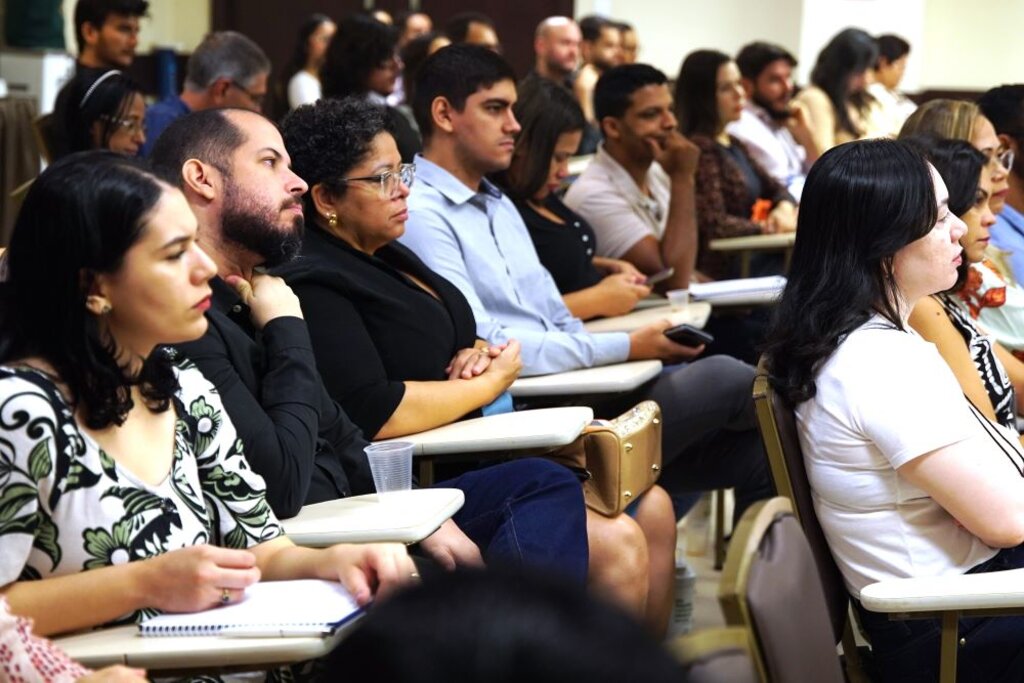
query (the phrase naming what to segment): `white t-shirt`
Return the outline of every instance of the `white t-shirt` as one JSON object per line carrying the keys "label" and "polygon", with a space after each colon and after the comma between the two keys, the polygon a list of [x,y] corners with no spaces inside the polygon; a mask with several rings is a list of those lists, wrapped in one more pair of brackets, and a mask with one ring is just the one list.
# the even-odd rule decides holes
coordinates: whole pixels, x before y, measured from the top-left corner
{"label": "white t-shirt", "polygon": [[301,69],[293,75],[289,81],[287,93],[290,109],[294,109],[302,105],[314,103],[321,98],[321,83],[315,76]]}
{"label": "white t-shirt", "polygon": [[[896,474],[897,468],[926,453],[985,433],[973,414],[955,378],[933,345],[912,332],[901,332],[878,315],[850,334],[823,366],[816,379],[817,395],[796,408],[799,436],[816,512],[830,549],[852,595],[871,583],[884,579],[962,574],[998,552],[955,523],[955,519],[928,495]],[[1018,475],[1001,454],[992,458],[991,466]]]}

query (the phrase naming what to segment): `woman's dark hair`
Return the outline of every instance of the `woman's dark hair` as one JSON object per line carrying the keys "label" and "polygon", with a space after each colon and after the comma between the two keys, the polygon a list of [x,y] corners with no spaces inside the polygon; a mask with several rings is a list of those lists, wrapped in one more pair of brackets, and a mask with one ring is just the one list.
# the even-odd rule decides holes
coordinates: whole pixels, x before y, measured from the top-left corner
{"label": "woman's dark hair", "polygon": [[320,75],[323,98],[341,98],[353,95],[364,95],[368,90],[368,81],[370,73],[395,56],[398,36],[394,28],[365,15],[354,14],[341,21],[330,43]]}
{"label": "woman's dark hair", "polygon": [[909,54],[911,50],[910,44],[903,38],[894,34],[884,34],[877,37],[876,42],[879,61],[876,61],[875,68],[881,67],[880,60],[883,56],[889,64],[893,63],[902,57]]}
{"label": "woman's dark hair", "polygon": [[147,217],[168,187],[151,174],[142,162],[108,151],[94,151],[75,153],[50,165],[33,183],[18,215],[7,256],[8,276],[3,288],[0,363],[38,356],[48,362],[68,388],[72,404],[81,410],[86,425],[94,430],[122,424],[133,404],[130,394],[131,387],[138,384],[148,407],[158,412],[166,409],[178,385],[168,352],[160,348],[148,356],[138,376],[128,376],[126,368],[119,365],[114,340],[104,338],[96,317],[86,309],[86,299],[96,275],[117,272],[127,251],[139,240]]}
{"label": "woman's dark hair", "polygon": [[877,313],[899,329],[904,328],[898,308],[899,296],[893,270],[893,257],[900,249],[930,232],[938,217],[932,177],[924,155],[902,141],[879,139],[844,144],[827,151],[812,167],[804,186],[788,282],[770,325],[764,349],[773,386],[793,406],[815,396],[815,375],[846,336]]}
{"label": "woman's dark hair", "polygon": [[418,70],[430,54],[430,48],[435,40],[444,35],[438,32],[429,32],[416,37],[408,42],[401,51],[401,57],[403,64],[403,85],[406,103],[410,103],[414,100],[415,92],[415,81]]}
{"label": "woman's dark hair", "polygon": [[689,54],[682,63],[675,87],[675,98],[678,118],[681,132],[685,135],[699,134],[713,137],[720,123],[716,97],[718,69],[723,65],[731,61],[731,56],[715,50],[698,50]]}
{"label": "woman's dark hair", "polygon": [[119,121],[127,116],[134,95],[142,96],[140,87],[120,71],[112,70],[98,74],[94,71],[84,70],[75,75],[65,87],[65,91],[53,113],[53,155],[56,160],[71,153],[97,148],[93,136],[93,124],[98,122],[100,126],[100,149],[106,148],[112,135],[119,129]]}
{"label": "woman's dark hair", "polygon": [[[300,106],[285,117],[281,125],[281,133],[295,173],[305,180],[311,189],[319,183],[336,198],[342,197],[346,190],[346,183],[338,182],[366,157],[375,137],[382,132],[393,133],[384,109],[359,97],[349,97],[342,99],[322,99],[312,104]],[[305,215],[309,220],[317,214],[310,190],[303,197]]]}
{"label": "woman's dark hair", "polygon": [[810,82],[826,93],[832,103],[839,128],[858,138],[864,131],[859,130],[850,118],[846,105],[851,104],[860,111],[866,111],[872,100],[871,96],[865,92],[849,93],[850,80],[857,74],[861,73],[874,66],[877,60],[878,50],[875,40],[862,29],[848,28],[837,34],[820,52],[811,74]]}
{"label": "woman's dark hair", "polygon": [[495,175],[494,179],[512,199],[525,200],[536,194],[546,183],[554,150],[560,134],[584,130],[586,122],[582,111],[572,94],[563,87],[549,80],[536,78],[525,81],[513,110],[522,130],[517,137],[512,164],[508,169]]}
{"label": "woman's dark hair", "polygon": [[325,14],[319,13],[313,13],[306,18],[299,28],[296,45],[291,58],[283,72],[284,76],[283,81],[285,86],[296,73],[306,68],[309,58],[309,39],[322,25],[333,22],[331,18]]}
{"label": "woman's dark hair", "polygon": [[[948,208],[952,214],[962,218],[977,202],[981,174],[988,161],[986,156],[966,141],[954,139],[944,139],[934,135],[920,134],[900,139],[920,150],[938,172],[946,186],[949,195]],[[964,286],[971,264],[964,258],[957,270],[958,276],[956,283],[949,291],[957,292]]]}

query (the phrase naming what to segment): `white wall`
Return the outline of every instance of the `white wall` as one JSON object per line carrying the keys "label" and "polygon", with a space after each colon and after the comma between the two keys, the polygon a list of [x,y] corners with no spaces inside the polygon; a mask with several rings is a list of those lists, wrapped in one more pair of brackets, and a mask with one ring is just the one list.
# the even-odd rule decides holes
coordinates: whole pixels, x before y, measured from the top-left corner
{"label": "white wall", "polygon": [[820,48],[838,31],[852,25],[875,35],[888,32],[904,36],[913,46],[903,88],[911,92],[927,89],[963,89],[984,90],[1000,83],[1024,81],[1024,50],[1020,46],[1021,28],[1024,24],[1024,0],[766,0],[684,0],[671,3],[660,0],[576,0],[577,17],[596,12],[628,20],[636,26],[641,40],[641,58],[674,77],[685,54],[695,49],[711,47],[733,54],[745,43],[759,39],[777,43],[793,51],[800,61],[799,78],[804,83]]}
{"label": "white wall", "polygon": [[[155,47],[173,47],[180,52],[191,52],[211,27],[211,9],[209,0],[150,0],[149,17],[141,20],[138,53],[148,53]],[[63,8],[65,20],[65,39],[68,50],[73,54],[77,53],[73,15],[75,0],[63,0]]]}

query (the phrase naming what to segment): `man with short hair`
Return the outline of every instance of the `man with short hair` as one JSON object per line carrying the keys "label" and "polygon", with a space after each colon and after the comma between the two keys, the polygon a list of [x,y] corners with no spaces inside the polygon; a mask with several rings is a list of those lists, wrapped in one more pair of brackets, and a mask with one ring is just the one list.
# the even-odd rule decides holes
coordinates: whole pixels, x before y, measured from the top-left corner
{"label": "man with short hair", "polygon": [[574,85],[574,92],[588,122],[592,124],[597,124],[593,103],[593,91],[600,76],[606,71],[622,63],[621,33],[616,23],[599,15],[590,15],[580,20],[581,40],[580,48],[583,64],[578,73]]}
{"label": "man with short hair", "polygon": [[489,17],[479,12],[470,11],[456,14],[445,25],[444,32],[453,44],[468,44],[482,46],[497,53],[501,53],[501,46],[494,23]]}
{"label": "man with short hair", "polygon": [[[210,282],[213,292],[207,333],[199,340],[178,346],[216,386],[242,442],[250,465],[267,480],[267,499],[280,518],[292,516],[305,504],[373,491],[361,433],[326,392],[319,375],[298,299],[281,279],[264,274],[258,269],[286,261],[298,253],[303,227],[301,196],[308,186],[289,169],[289,157],[276,126],[260,114],[240,109],[217,109],[192,113],[173,122],[153,149],[152,162],[157,173],[182,190],[198,220],[201,243],[217,265],[219,276]],[[468,473],[440,485],[461,488],[467,496],[463,508],[420,546],[444,567],[481,564],[481,550],[489,562],[519,564],[552,570],[582,584],[587,574],[588,553],[583,495],[577,478],[566,468],[539,459],[524,459]]]}
{"label": "man with short hair", "polygon": [[627,260],[648,276],[671,267],[675,271],[665,284],[667,289],[687,289],[694,272],[698,245],[695,209],[694,178],[700,152],[697,147],[678,132],[672,97],[664,74],[650,65],[636,64],[617,67],[606,72],[596,86],[594,101],[603,140],[593,160],[566,193],[565,203],[589,222],[597,235],[597,255]]}
{"label": "man with short hair", "polygon": [[406,12],[397,15],[397,27],[399,32],[398,47],[400,50],[417,37],[429,33],[433,30],[433,22],[429,15],[422,12]]}
{"label": "man with short hair", "polygon": [[547,79],[572,90],[572,77],[576,69],[579,58],[581,35],[579,26],[570,18],[562,16],[553,16],[545,19],[536,27],[534,43],[535,60],[534,75]]}
{"label": "man with short hair", "polygon": [[621,38],[622,64],[632,64],[637,63],[639,48],[638,36],[635,28],[628,22],[621,21],[617,23],[620,32]]}
{"label": "man with short hair", "polygon": [[74,22],[78,47],[77,67],[105,71],[111,69],[128,69],[134,60],[138,40],[140,18],[146,15],[150,3],[146,0],[77,0],[74,11]]}
{"label": "man with short hair", "polygon": [[798,200],[808,171],[819,155],[808,122],[806,106],[793,99],[794,90],[792,72],[797,63],[796,57],[780,46],[763,42],[755,42],[742,47],[736,58],[747,100],[739,120],[728,125],[727,132],[743,142],[754,159]]}
{"label": "man with short hair", "polygon": [[1002,147],[994,153],[1002,156],[996,163],[1002,163],[1007,152],[1012,153],[1013,159],[1010,165],[1008,179],[1009,186],[1004,206],[996,217],[996,222],[990,229],[992,246],[1010,252],[1009,262],[1017,283],[1024,282],[1024,84],[1001,85],[988,91],[978,100],[978,105],[985,117],[992,122]]}
{"label": "man with short hair", "polygon": [[[458,287],[472,307],[479,337],[498,344],[514,338],[520,342],[524,374],[533,375],[585,368],[636,359],[658,359],[673,363],[695,358],[702,349],[677,345],[664,335],[668,320],[629,333],[590,334],[568,311],[550,274],[542,267],[527,230],[515,206],[485,176],[509,167],[519,126],[511,110],[517,96],[512,68],[499,56],[472,46],[452,46],[429,57],[417,74],[414,109],[425,142],[423,155],[417,158],[417,181],[408,199],[409,213],[405,236],[399,238],[433,269]],[[663,409],[663,472],[660,483],[670,491],[695,490],[736,486],[738,512],[770,492],[763,453],[756,430],[750,393],[754,369],[731,358],[720,356],[666,369],[640,396],[656,400]]]}
{"label": "man with short hair", "polygon": [[270,61],[259,46],[243,34],[232,31],[221,31],[208,34],[188,59],[184,88],[179,97],[167,99],[148,108],[145,117],[147,140],[141,151],[142,156],[148,156],[162,132],[171,122],[190,112],[214,108],[234,107],[260,112],[268,90],[268,82],[271,66]]}

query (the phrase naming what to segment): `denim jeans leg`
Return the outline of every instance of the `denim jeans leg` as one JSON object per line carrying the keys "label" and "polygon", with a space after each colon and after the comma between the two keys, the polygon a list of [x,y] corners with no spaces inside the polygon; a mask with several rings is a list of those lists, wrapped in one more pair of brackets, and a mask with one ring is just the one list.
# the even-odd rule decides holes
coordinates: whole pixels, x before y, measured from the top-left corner
{"label": "denim jeans leg", "polygon": [[539,458],[526,458],[470,472],[436,485],[464,490],[466,498],[465,506],[454,516],[454,521],[479,546],[487,564],[506,564],[553,571],[581,585],[586,583],[588,557],[585,506],[581,484],[575,475],[563,466]]}

